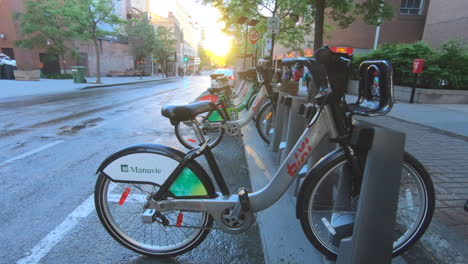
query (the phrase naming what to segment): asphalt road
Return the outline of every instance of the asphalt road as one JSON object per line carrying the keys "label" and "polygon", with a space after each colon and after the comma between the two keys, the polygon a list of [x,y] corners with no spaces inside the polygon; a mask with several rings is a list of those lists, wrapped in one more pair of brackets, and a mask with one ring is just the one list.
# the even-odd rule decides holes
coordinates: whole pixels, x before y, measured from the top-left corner
{"label": "asphalt road", "polygon": [[[0,263],[200,263],[264,263],[263,254],[258,229],[255,225],[246,233],[237,236],[225,234],[214,229],[205,241],[194,250],[181,256],[168,259],[153,259],[139,255],[121,246],[110,237],[101,225],[94,210],[93,195],[96,168],[109,155],[127,145],[145,142],[155,142],[184,149],[177,141],[169,121],[160,115],[160,107],[167,102],[189,102],[209,85],[209,77],[192,77],[161,82],[102,88],[45,96],[15,98],[0,102],[0,242]],[[241,185],[251,187],[242,146],[237,138],[226,137],[214,151],[230,188],[234,191]],[[198,161],[205,165],[204,158]]]}

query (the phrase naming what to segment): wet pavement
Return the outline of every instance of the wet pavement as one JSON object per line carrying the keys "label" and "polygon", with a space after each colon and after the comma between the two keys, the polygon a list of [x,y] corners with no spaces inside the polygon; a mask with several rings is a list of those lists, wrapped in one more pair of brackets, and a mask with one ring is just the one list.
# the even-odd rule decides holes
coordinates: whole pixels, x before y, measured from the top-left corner
{"label": "wet pavement", "polygon": [[[0,240],[2,244],[0,251],[0,263],[147,263],[264,263],[264,257],[258,229],[255,225],[247,232],[238,236],[225,234],[218,230],[213,230],[202,244],[192,251],[181,256],[167,259],[154,259],[139,255],[121,246],[108,235],[97,218],[92,200],[96,177],[95,170],[105,157],[127,145],[145,142],[166,144],[184,150],[177,140],[169,121],[160,115],[160,109],[163,104],[174,101],[189,102],[209,85],[209,77],[191,77],[157,83],[148,83],[95,89],[45,96],[10,98],[6,101],[0,101],[0,184],[2,191],[0,198]],[[242,145],[238,138],[226,137],[214,151],[231,190],[235,191],[241,185],[251,188]],[[200,158],[199,163],[206,165],[205,159]]]}

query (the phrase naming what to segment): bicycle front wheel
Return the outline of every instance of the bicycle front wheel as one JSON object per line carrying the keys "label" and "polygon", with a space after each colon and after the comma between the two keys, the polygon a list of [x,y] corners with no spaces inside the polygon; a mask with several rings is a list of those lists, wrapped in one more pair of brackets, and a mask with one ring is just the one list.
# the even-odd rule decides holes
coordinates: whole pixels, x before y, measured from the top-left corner
{"label": "bicycle front wheel", "polygon": [[[304,199],[300,201],[302,208],[300,215],[302,227],[310,242],[325,255],[336,259],[341,239],[352,235],[355,214],[359,197],[343,197],[342,190],[338,190],[340,180],[345,178],[350,179],[350,171],[347,158],[343,154],[329,163],[309,181],[304,182]],[[400,183],[399,197],[396,221],[394,232],[393,257],[398,256],[412,246],[424,233],[431,221],[435,204],[435,196],[432,182],[429,175],[422,165],[413,157],[407,153],[405,153]]]}
{"label": "bicycle front wheel", "polygon": [[[206,212],[172,211],[162,212],[157,215],[154,223],[144,223],[142,220],[142,214],[148,207],[148,202],[159,189],[161,187],[153,184],[116,182],[100,173],[97,181],[95,191],[95,200],[96,210],[101,222],[111,236],[122,245],[135,252],[155,257],[166,257],[179,255],[192,249],[202,242],[208,234],[213,223],[212,217]],[[169,192],[163,199],[169,199],[175,197]],[[204,185],[206,190],[210,189]]]}
{"label": "bicycle front wheel", "polygon": [[[189,149],[193,149],[199,147],[200,143],[193,130],[192,123],[188,121],[183,121],[185,122],[180,122],[174,127],[176,136],[181,144],[185,147]],[[196,116],[196,118],[204,135],[205,140],[210,139],[210,147],[213,148],[218,145],[221,141],[224,135],[224,127],[210,127],[210,122],[206,116],[207,114]],[[218,114],[218,112],[214,112],[211,114]],[[220,121],[216,123],[221,123]]]}

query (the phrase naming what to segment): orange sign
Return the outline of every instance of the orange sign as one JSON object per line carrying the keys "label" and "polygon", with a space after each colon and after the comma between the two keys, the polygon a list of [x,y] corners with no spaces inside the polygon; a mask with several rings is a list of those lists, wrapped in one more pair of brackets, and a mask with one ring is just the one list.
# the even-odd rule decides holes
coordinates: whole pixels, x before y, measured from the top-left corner
{"label": "orange sign", "polygon": [[354,51],[352,47],[331,47],[330,49],[335,52],[342,53],[353,54],[353,50]]}
{"label": "orange sign", "polygon": [[311,48],[307,48],[309,49],[304,49],[304,57],[312,57],[313,55],[313,49]]}
{"label": "orange sign", "polygon": [[259,32],[255,30],[251,30],[249,33],[249,38],[253,46],[254,45],[255,45],[259,39],[260,34],[259,33]]}

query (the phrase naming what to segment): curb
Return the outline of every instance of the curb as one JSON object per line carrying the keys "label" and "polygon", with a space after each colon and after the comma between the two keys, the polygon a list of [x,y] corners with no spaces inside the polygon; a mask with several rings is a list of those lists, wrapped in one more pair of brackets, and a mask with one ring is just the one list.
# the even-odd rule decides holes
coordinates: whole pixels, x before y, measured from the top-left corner
{"label": "curb", "polygon": [[122,83],[105,84],[101,85],[93,85],[80,88],[77,90],[84,90],[88,89],[101,88],[115,86],[132,84],[145,83],[151,82],[155,82],[169,80],[176,79],[180,77],[170,77],[168,78],[158,79],[139,81],[128,82]]}

